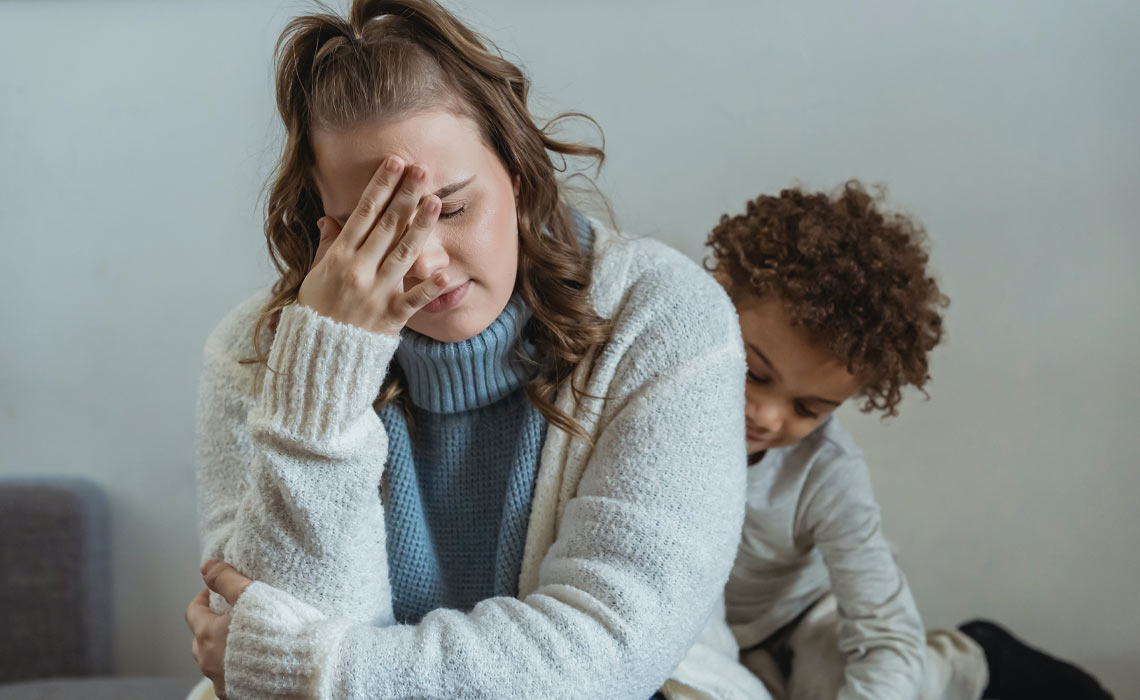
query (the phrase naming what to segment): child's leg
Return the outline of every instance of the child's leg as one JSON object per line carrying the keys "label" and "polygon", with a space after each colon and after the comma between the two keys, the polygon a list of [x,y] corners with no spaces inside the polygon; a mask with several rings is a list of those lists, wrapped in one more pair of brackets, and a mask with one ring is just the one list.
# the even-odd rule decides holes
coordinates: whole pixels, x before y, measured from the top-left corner
{"label": "child's leg", "polygon": [[834,596],[829,594],[814,605],[791,633],[788,643],[792,651],[791,670],[787,683],[787,700],[834,700],[844,682],[845,656],[839,651],[837,638],[838,626],[837,604]]}
{"label": "child's leg", "polygon": [[[787,682],[787,700],[834,700],[843,684],[846,659],[838,648],[838,622],[837,605],[833,596],[828,595],[814,606],[790,635],[789,644],[793,652],[791,672]],[[937,630],[927,634],[926,667],[919,700],[979,700],[988,682],[986,661],[982,648],[961,632]]]}
{"label": "child's leg", "polygon": [[975,700],[981,698],[989,679],[986,658],[982,649],[976,642],[958,630],[937,630],[927,631],[926,665],[921,700]]}
{"label": "child's leg", "polygon": [[764,646],[758,646],[742,652],[740,656],[740,662],[744,666],[764,684],[773,700],[788,700],[785,687],[786,679],[772,655]]}

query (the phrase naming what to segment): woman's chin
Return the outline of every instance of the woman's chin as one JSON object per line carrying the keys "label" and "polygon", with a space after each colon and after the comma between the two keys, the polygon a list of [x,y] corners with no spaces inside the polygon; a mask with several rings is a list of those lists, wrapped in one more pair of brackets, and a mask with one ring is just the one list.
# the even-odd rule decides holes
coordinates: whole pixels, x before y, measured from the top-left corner
{"label": "woman's chin", "polygon": [[442,343],[455,343],[465,341],[485,331],[499,316],[510,300],[510,294],[502,295],[492,295],[484,288],[473,283],[455,306],[441,311],[432,312],[425,309],[418,312],[409,320],[407,327],[414,331]]}
{"label": "woman's chin", "polygon": [[487,314],[477,315],[468,313],[461,307],[438,313],[430,314],[422,311],[414,316],[407,325],[412,330],[442,343],[453,343],[462,342],[480,334],[494,321],[495,317],[481,318]]}

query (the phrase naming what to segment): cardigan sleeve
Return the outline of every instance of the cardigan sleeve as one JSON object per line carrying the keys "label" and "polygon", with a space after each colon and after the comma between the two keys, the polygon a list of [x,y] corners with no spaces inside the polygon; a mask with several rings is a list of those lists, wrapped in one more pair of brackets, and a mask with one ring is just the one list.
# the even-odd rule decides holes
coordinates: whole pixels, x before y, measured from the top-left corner
{"label": "cardigan sleeve", "polygon": [[482,601],[469,612],[434,610],[416,625],[372,626],[324,614],[287,592],[258,581],[235,604],[225,658],[226,688],[230,698],[337,698],[342,700],[413,698],[646,698],[660,687],[685,654],[716,604],[731,567],[744,513],[745,468],[743,412],[744,362],[738,327],[729,302],[717,298],[705,316],[652,319],[658,326],[700,328],[701,342],[659,336],[629,345],[643,350],[620,360],[594,446],[575,496],[567,502],[554,542],[540,566],[538,589],[521,600],[501,596]]}
{"label": "cardigan sleeve", "polygon": [[[391,621],[383,515],[377,490],[386,456],[386,435],[372,406],[399,338],[373,333],[323,317],[304,306],[294,305],[284,308],[260,382],[253,375],[255,365],[238,363],[246,352],[245,334],[253,329],[247,314],[226,319],[206,342],[197,407],[197,470],[199,528],[204,560],[213,556],[224,560],[248,576],[297,596],[323,613],[376,624]],[[223,599],[213,595],[212,605],[217,612],[227,607]]]}

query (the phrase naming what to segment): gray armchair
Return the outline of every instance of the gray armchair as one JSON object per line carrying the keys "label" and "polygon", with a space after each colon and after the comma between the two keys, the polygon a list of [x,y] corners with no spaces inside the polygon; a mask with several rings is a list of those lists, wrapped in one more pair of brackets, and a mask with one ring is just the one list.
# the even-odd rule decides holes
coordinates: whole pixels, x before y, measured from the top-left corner
{"label": "gray armchair", "polygon": [[0,477],[0,700],[114,699],[119,700],[183,700],[194,682],[179,678],[102,678],[111,672],[111,589],[109,519],[106,497],[96,484],[86,479],[59,477]]}

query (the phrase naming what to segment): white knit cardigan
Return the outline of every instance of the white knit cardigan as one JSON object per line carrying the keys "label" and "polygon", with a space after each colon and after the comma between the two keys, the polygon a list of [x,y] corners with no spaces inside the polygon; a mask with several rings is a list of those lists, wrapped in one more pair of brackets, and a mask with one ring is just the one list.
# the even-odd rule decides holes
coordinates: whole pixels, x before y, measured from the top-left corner
{"label": "white knit cardigan", "polygon": [[[563,387],[556,402],[593,437],[593,448],[553,427],[548,430],[536,479],[517,598],[491,597],[469,611],[433,610],[416,625],[394,625],[386,558],[384,521],[379,491],[388,446],[382,423],[372,407],[399,339],[328,320],[300,304],[286,308],[269,343],[269,371],[256,383],[257,365],[237,362],[253,354],[252,327],[266,294],[256,294],[231,312],[207,339],[198,408],[198,500],[203,559],[219,556],[255,580],[234,606],[224,663],[229,698],[311,698],[346,700],[413,698],[647,699],[658,688],[675,698],[764,698],[763,686],[736,662],[736,648],[724,622],[722,594],[742,530],[746,476],[743,415],[744,360],[738,324],[731,303],[707,273],[676,251],[650,240],[630,241],[596,222],[590,300],[596,311],[615,322],[612,340],[580,364],[573,379],[593,397],[579,401]],[[227,606],[216,594],[211,604],[219,611]]]}

